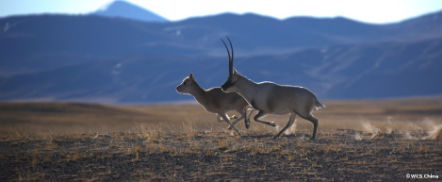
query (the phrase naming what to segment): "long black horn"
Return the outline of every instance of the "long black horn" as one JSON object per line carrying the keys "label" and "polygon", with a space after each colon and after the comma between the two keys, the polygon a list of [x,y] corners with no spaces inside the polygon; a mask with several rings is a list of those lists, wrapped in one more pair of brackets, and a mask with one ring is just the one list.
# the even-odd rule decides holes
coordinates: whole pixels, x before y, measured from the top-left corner
{"label": "long black horn", "polygon": [[233,68],[233,61],[234,57],[233,46],[231,41],[227,35],[226,37],[229,42],[231,50],[231,54],[232,66]]}
{"label": "long black horn", "polygon": [[[233,58],[232,58],[229,50],[227,46],[227,45],[224,40],[221,39],[222,42],[225,47],[228,54],[229,60],[229,79],[233,74]],[[230,43],[230,40],[229,41]]]}

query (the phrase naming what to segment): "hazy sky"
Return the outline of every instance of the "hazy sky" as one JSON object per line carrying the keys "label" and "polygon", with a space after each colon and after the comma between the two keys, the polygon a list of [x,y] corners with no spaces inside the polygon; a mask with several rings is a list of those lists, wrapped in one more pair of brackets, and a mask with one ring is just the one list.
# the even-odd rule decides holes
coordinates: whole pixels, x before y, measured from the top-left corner
{"label": "hazy sky", "polygon": [[[361,21],[376,23],[382,23],[393,22],[435,11],[442,9],[442,0],[128,0],[128,1],[150,10],[170,20],[179,20],[194,16],[199,16],[215,14],[226,12],[242,13],[251,12],[271,16],[282,19],[293,16],[304,16],[327,17],[342,16]],[[114,0],[0,0],[0,17],[21,14],[50,13],[59,13],[82,14],[94,11]]]}

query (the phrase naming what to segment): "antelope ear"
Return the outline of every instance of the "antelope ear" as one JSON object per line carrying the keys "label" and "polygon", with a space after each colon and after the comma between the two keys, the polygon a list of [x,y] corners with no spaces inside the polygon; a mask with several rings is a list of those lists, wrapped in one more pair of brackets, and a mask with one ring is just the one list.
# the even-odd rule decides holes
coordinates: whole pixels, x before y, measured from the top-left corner
{"label": "antelope ear", "polygon": [[233,75],[236,75],[237,73],[237,71],[234,67],[233,71]]}
{"label": "antelope ear", "polygon": [[189,76],[189,78],[193,79],[193,73],[190,73]]}

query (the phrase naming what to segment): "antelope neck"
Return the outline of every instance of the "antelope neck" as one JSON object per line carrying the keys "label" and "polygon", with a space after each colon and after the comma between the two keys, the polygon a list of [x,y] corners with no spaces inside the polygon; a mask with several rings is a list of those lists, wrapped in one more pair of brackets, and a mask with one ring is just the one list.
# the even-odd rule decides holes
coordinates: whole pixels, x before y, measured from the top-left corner
{"label": "antelope neck", "polygon": [[238,89],[238,94],[239,94],[249,103],[252,101],[256,91],[255,87],[256,89],[257,84],[250,80],[245,77],[241,77],[237,82],[236,85]]}
{"label": "antelope neck", "polygon": [[205,90],[202,88],[200,86],[196,81],[195,83],[195,88],[194,86],[195,90],[192,93],[192,94],[199,103],[206,103],[204,102],[208,99],[206,99],[206,90]]}

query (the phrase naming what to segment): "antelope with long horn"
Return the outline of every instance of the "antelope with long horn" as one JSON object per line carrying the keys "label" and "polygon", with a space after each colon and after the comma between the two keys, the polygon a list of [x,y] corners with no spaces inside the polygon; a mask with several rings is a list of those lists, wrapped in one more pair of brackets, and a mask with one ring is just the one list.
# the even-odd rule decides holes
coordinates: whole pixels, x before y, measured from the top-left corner
{"label": "antelope with long horn", "polygon": [[254,117],[255,121],[269,124],[274,126],[276,125],[272,122],[260,120],[261,117],[267,114],[290,114],[289,120],[285,127],[276,134],[273,138],[277,138],[293,124],[297,115],[313,123],[314,128],[311,139],[315,139],[318,126],[318,119],[313,116],[312,112],[316,109],[324,108],[326,106],[319,102],[316,96],[312,92],[305,88],[297,86],[281,85],[271,82],[261,82],[257,83],[247,78],[236,71],[233,66],[234,55],[232,43],[228,37],[226,37],[230,45],[231,54],[224,40],[222,42],[228,54],[229,60],[229,75],[227,80],[221,87],[222,91],[229,93],[237,93],[241,96],[255,109],[259,111]]}
{"label": "antelope with long horn", "polygon": [[[229,129],[234,129],[240,136],[240,133],[234,125],[239,121],[244,118],[246,128],[249,128],[249,121],[246,115],[249,107],[248,104],[242,97],[235,93],[226,93],[221,90],[221,88],[217,87],[206,90],[200,87],[200,86],[194,78],[193,74],[191,72],[190,75],[184,79],[180,85],[176,88],[177,92],[184,94],[189,94],[193,96],[199,104],[201,104],[208,112],[217,113],[217,120],[219,121],[223,120],[229,124]],[[230,121],[231,119],[227,114],[228,111],[235,111],[241,114],[241,116],[231,123]]]}

